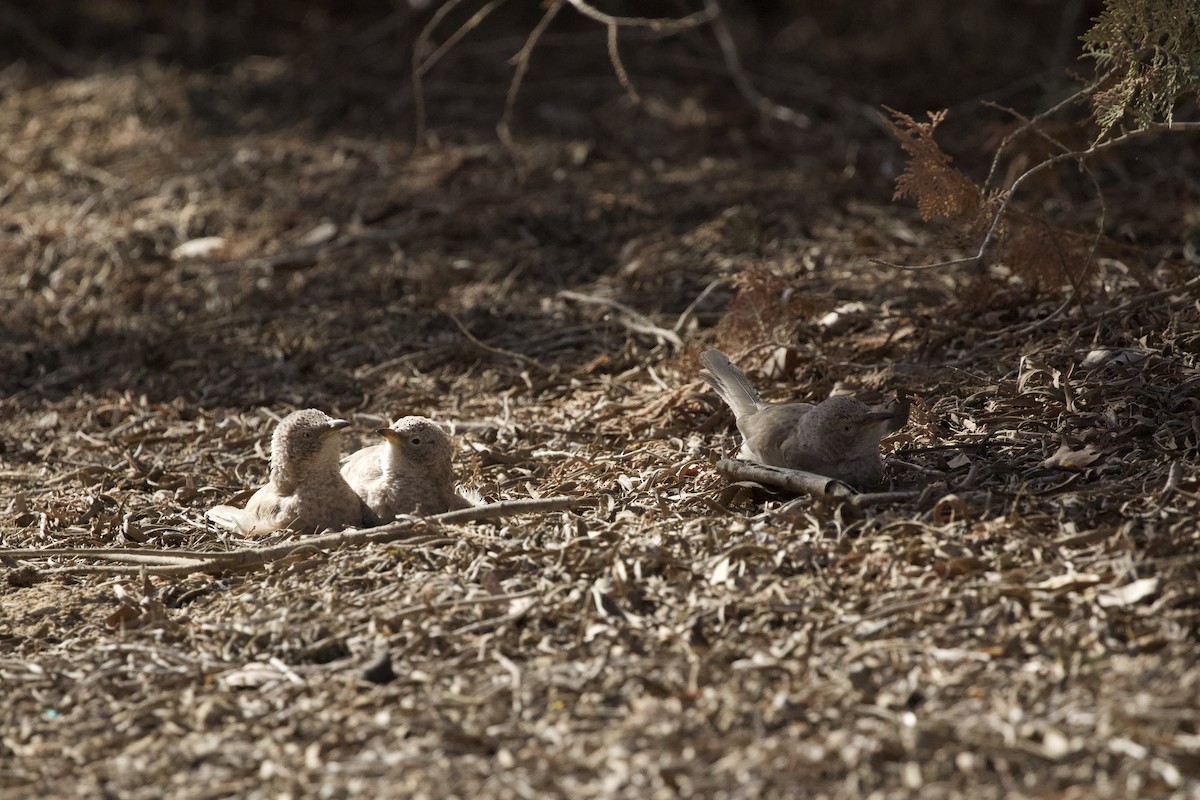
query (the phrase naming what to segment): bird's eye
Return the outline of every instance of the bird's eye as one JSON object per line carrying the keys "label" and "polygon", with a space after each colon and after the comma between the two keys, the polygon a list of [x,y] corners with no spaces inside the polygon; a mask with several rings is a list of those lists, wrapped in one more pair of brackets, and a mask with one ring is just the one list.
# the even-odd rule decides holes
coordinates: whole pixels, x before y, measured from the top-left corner
{"label": "bird's eye", "polygon": [[410,440],[413,445],[420,445],[422,440],[418,437],[414,437]]}
{"label": "bird's eye", "polygon": [[845,432],[849,433],[853,430],[853,426],[851,424],[847,423],[843,428]]}

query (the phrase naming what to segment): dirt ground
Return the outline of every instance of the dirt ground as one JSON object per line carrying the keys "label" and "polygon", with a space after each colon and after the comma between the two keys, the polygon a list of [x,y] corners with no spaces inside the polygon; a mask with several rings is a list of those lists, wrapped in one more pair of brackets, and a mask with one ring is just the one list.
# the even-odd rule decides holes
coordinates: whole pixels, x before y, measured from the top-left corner
{"label": "dirt ground", "polygon": [[[1078,21],[1043,3],[1013,3],[990,38],[979,32],[993,4],[933,2],[801,15],[769,3],[728,9],[756,88],[806,115],[804,127],[763,119],[738,92],[710,35],[622,31],[620,51],[641,103],[632,102],[610,66],[603,27],[564,8],[537,48],[513,113],[514,150],[496,136],[515,54],[542,14],[534,4],[505,7],[453,46],[424,80],[429,141],[415,149],[411,48],[432,10],[370,2],[341,17],[322,3],[190,3],[186,12],[117,1],[2,12],[0,90],[0,797],[1089,798],[1200,797],[1200,466],[1200,183],[1195,139],[1163,137],[1095,160],[1103,204],[1080,171],[1064,166],[1027,188],[1016,209],[1087,240],[1103,210],[1105,235],[1073,305],[1054,271],[896,270],[871,259],[926,264],[971,249],[890,198],[904,155],[879,121],[880,103],[913,113],[950,106],[943,142],[977,176],[1011,121],[984,98],[1032,112],[1063,91]],[[303,548],[256,566],[205,569],[203,559],[303,538],[246,541],[205,524],[204,511],[264,481],[271,429],[283,414],[306,406],[352,420],[345,448],[371,443],[373,427],[405,413],[433,416],[454,430],[459,479],[491,501],[567,497],[574,507],[465,524],[406,523],[392,540]],[[838,388],[875,402],[911,396],[911,423],[885,441],[888,487],[911,496],[868,507],[729,484],[713,467],[738,445],[729,414],[698,379],[698,353],[722,346],[774,400],[818,400]],[[432,37],[440,42],[483,4],[466,3]],[[1066,465],[1045,464],[1065,443]]]}

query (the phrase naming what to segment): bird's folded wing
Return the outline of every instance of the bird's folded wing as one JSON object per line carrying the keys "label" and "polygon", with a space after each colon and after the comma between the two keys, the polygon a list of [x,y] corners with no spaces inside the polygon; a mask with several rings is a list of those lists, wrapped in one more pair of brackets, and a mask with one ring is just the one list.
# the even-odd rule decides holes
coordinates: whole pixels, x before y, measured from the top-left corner
{"label": "bird's folded wing", "polygon": [[270,533],[279,527],[264,521],[254,512],[226,505],[218,505],[206,512],[206,517],[216,524],[231,531],[245,535]]}
{"label": "bird's folded wing", "polygon": [[342,458],[341,463],[341,473],[346,481],[357,491],[361,493],[364,487],[370,483],[379,479],[382,473],[380,462],[380,446],[371,446],[359,450]]}
{"label": "bird's folded wing", "polygon": [[768,405],[749,416],[738,419],[738,427],[743,435],[746,449],[753,452],[759,462],[770,465],[803,468],[792,463],[789,457],[798,444],[803,443],[803,437],[798,436],[802,418],[812,410],[813,406],[806,403],[790,403],[788,404]]}

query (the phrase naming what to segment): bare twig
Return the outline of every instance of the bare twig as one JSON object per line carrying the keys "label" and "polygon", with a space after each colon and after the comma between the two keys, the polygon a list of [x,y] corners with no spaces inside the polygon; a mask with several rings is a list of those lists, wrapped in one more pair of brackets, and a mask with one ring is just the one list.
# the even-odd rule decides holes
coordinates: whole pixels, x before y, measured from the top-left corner
{"label": "bare twig", "polygon": [[724,279],[719,278],[710,282],[685,309],[680,315],[673,327],[673,331],[678,334],[682,332],[700,304],[718,288],[724,283]]}
{"label": "bare twig", "polygon": [[742,65],[736,45],[730,32],[722,17],[717,0],[705,0],[705,9],[711,12],[711,27],[719,46],[728,72],[740,94],[763,115],[802,128],[808,128],[812,122],[806,115],[770,100],[755,89]]}
{"label": "bare twig", "polygon": [[678,349],[683,349],[683,340],[675,331],[663,328],[657,325],[644,315],[625,304],[613,299],[579,293],[567,290],[558,291],[558,296],[567,299],[586,304],[607,306],[619,312],[624,317],[619,317],[619,321],[630,330],[639,333],[650,335]]}
{"label": "bare twig", "polygon": [[504,110],[500,121],[497,126],[497,133],[515,163],[519,163],[514,142],[511,133],[511,123],[517,95],[529,66],[532,52],[542,35],[561,8],[561,2],[550,2],[545,13],[531,32],[519,52],[514,56],[515,70],[507,92]]}
{"label": "bare twig", "polygon": [[522,591],[495,595],[488,595],[460,598],[434,603],[419,604],[401,609],[387,617],[388,624],[393,626],[399,621],[410,617],[424,615],[434,612],[453,609],[458,609],[471,606],[508,603],[518,599],[534,596],[539,592],[536,588]]}
{"label": "bare twig", "polygon": [[[1084,88],[1064,99],[1050,108],[1043,111],[1030,118],[1024,119],[1022,125],[1007,134],[998,145],[986,178],[983,184],[984,192],[988,190],[997,171],[1004,152],[1013,141],[1031,128],[1065,108],[1078,102],[1082,102],[1096,92],[1109,76],[1106,74]],[[990,102],[984,104],[999,108]],[[1014,114],[1010,109],[1001,109]]]}
{"label": "bare twig", "polygon": [[480,24],[490,13],[507,0],[490,0],[465,22],[427,57],[422,57],[427,45],[438,25],[460,4],[463,0],[447,0],[431,17],[418,36],[413,49],[412,64],[414,103],[414,113],[416,125],[415,140],[416,149],[424,143],[426,128],[426,112],[423,89],[423,77],[444,55],[468,33]]}
{"label": "bare twig", "polygon": [[361,530],[354,529],[298,539],[268,546],[205,554],[204,559],[191,552],[176,554],[169,551],[162,551],[96,548],[38,550],[34,549],[3,551],[6,557],[28,559],[50,557],[85,558],[121,562],[117,565],[71,566],[49,570],[56,573],[97,573],[178,577],[204,572],[244,571],[284,560],[293,556],[332,551],[345,547],[396,542],[402,540],[417,540],[413,544],[427,544],[433,541],[455,541],[432,533],[431,528],[439,525],[495,519],[529,513],[544,513],[570,509],[575,501],[567,496],[540,499],[503,501],[422,518],[409,517],[377,528]]}
{"label": "bare twig", "polygon": [[726,478],[737,481],[752,481],[782,488],[789,491],[808,494],[815,497],[819,496],[845,499],[857,508],[893,502],[909,501],[917,497],[920,493],[910,491],[869,493],[859,493],[842,481],[806,471],[770,466],[738,459],[721,459],[716,466],[717,472]]}
{"label": "bare twig", "polygon": [[414,223],[409,223],[396,228],[376,229],[367,229],[343,234],[327,241],[304,245],[269,255],[256,257],[236,261],[222,262],[231,265],[245,265],[266,269],[276,269],[294,267],[315,263],[319,256],[362,242],[389,242],[403,239],[418,226]]}
{"label": "bare twig", "polygon": [[[674,33],[710,24],[719,45],[727,71],[741,95],[765,116],[806,128],[811,123],[807,116],[769,100],[754,88],[743,67],[733,38],[722,18],[722,12],[717,0],[706,0],[703,9],[679,18],[658,18],[614,16],[600,11],[584,0],[549,0],[543,15],[512,59],[515,69],[506,94],[504,109],[496,133],[519,169],[520,165],[512,133],[512,124],[516,100],[528,71],[533,50],[552,21],[564,5],[568,4],[581,14],[605,26],[609,58],[618,81],[634,104],[641,104],[641,98],[624,65],[619,52],[619,29],[624,28],[644,28],[656,33]],[[424,141],[426,130],[426,113],[422,78],[455,44],[505,0],[490,0],[429,55],[423,57],[435,29],[462,0],[449,0],[432,16],[415,41],[412,67],[417,147]]]}
{"label": "bare twig", "polygon": [[449,317],[468,340],[479,349],[491,354],[514,359],[545,374],[549,374],[551,370],[535,359],[520,353],[492,346],[482,341],[472,334],[468,328],[452,313],[446,312]]}
{"label": "bare twig", "polygon": [[[1155,291],[1136,297],[1117,306],[1104,310],[1106,315],[1118,316],[1136,307],[1168,297],[1200,288],[1200,276],[1196,276],[1179,285]],[[1190,305],[1195,299],[1186,296],[1184,302]]]}
{"label": "bare twig", "polygon": [[[1068,273],[1068,277],[1072,282],[1077,297],[1094,261],[1094,255],[1105,227],[1107,208],[1098,177],[1085,160],[1080,160],[1079,165],[1091,181],[1100,205],[1100,213],[1097,223],[1097,230],[1083,270],[1078,278]],[[1034,125],[1036,119],[1044,118],[1044,113],[1033,119],[1028,119],[1014,109],[987,102],[987,106],[1002,110],[1023,121],[1022,129],[1027,129]],[[1035,128],[1036,134],[1065,153],[1071,152],[1071,148],[1064,143],[1040,129]],[[1084,92],[1079,93],[1086,96]]]}
{"label": "bare twig", "polygon": [[641,104],[641,99],[639,94],[629,78],[628,74],[620,58],[618,46],[618,36],[619,26],[615,23],[609,23],[607,27],[607,42],[610,61],[619,82],[626,91],[631,101],[635,104]]}
{"label": "bare twig", "polygon": [[865,622],[890,616],[932,604],[957,602],[974,597],[986,592],[1005,591],[1008,587],[992,585],[978,587],[970,591],[941,595],[929,595],[908,600],[888,603],[861,615],[856,619],[837,624],[818,632],[816,639],[820,642],[828,641],[837,637]]}
{"label": "bare twig", "polygon": [[661,18],[616,17],[601,12],[582,0],[565,0],[582,14],[607,26],[634,27],[644,27],[656,32],[675,32],[697,27],[716,18],[721,12],[715,3],[706,4],[705,9],[677,19]]}

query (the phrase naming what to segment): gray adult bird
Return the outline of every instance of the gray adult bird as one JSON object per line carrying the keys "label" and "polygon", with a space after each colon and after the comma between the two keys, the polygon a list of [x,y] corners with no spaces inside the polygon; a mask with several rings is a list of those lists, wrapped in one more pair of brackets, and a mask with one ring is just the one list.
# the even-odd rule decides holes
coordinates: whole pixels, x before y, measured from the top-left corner
{"label": "gray adult bird", "polygon": [[376,523],[388,523],[405,514],[437,514],[453,509],[470,507],[472,503],[456,493],[452,468],[452,444],[449,436],[435,421],[419,416],[407,416],[399,419],[390,426],[374,431],[385,439],[383,443],[361,449],[345,458],[342,465],[342,476],[374,514]]}
{"label": "gray adult bird", "polygon": [[896,412],[874,410],[857,399],[846,396],[831,397],[816,405],[801,402],[776,404],[764,401],[743,372],[731,363],[725,354],[710,348],[699,357],[706,369],[700,375],[733,411],[744,442],[738,457],[768,465],[812,472],[859,486],[879,483],[882,477],[881,437],[895,427]]}
{"label": "gray adult bird", "polygon": [[338,433],[350,422],[332,418],[316,408],[292,412],[276,426],[272,439],[269,482],[255,492],[243,510],[223,504],[207,511],[208,518],[225,528],[244,534],[263,534],[286,528],[301,534],[361,526],[364,521],[364,508],[361,501],[339,472],[340,445]]}

